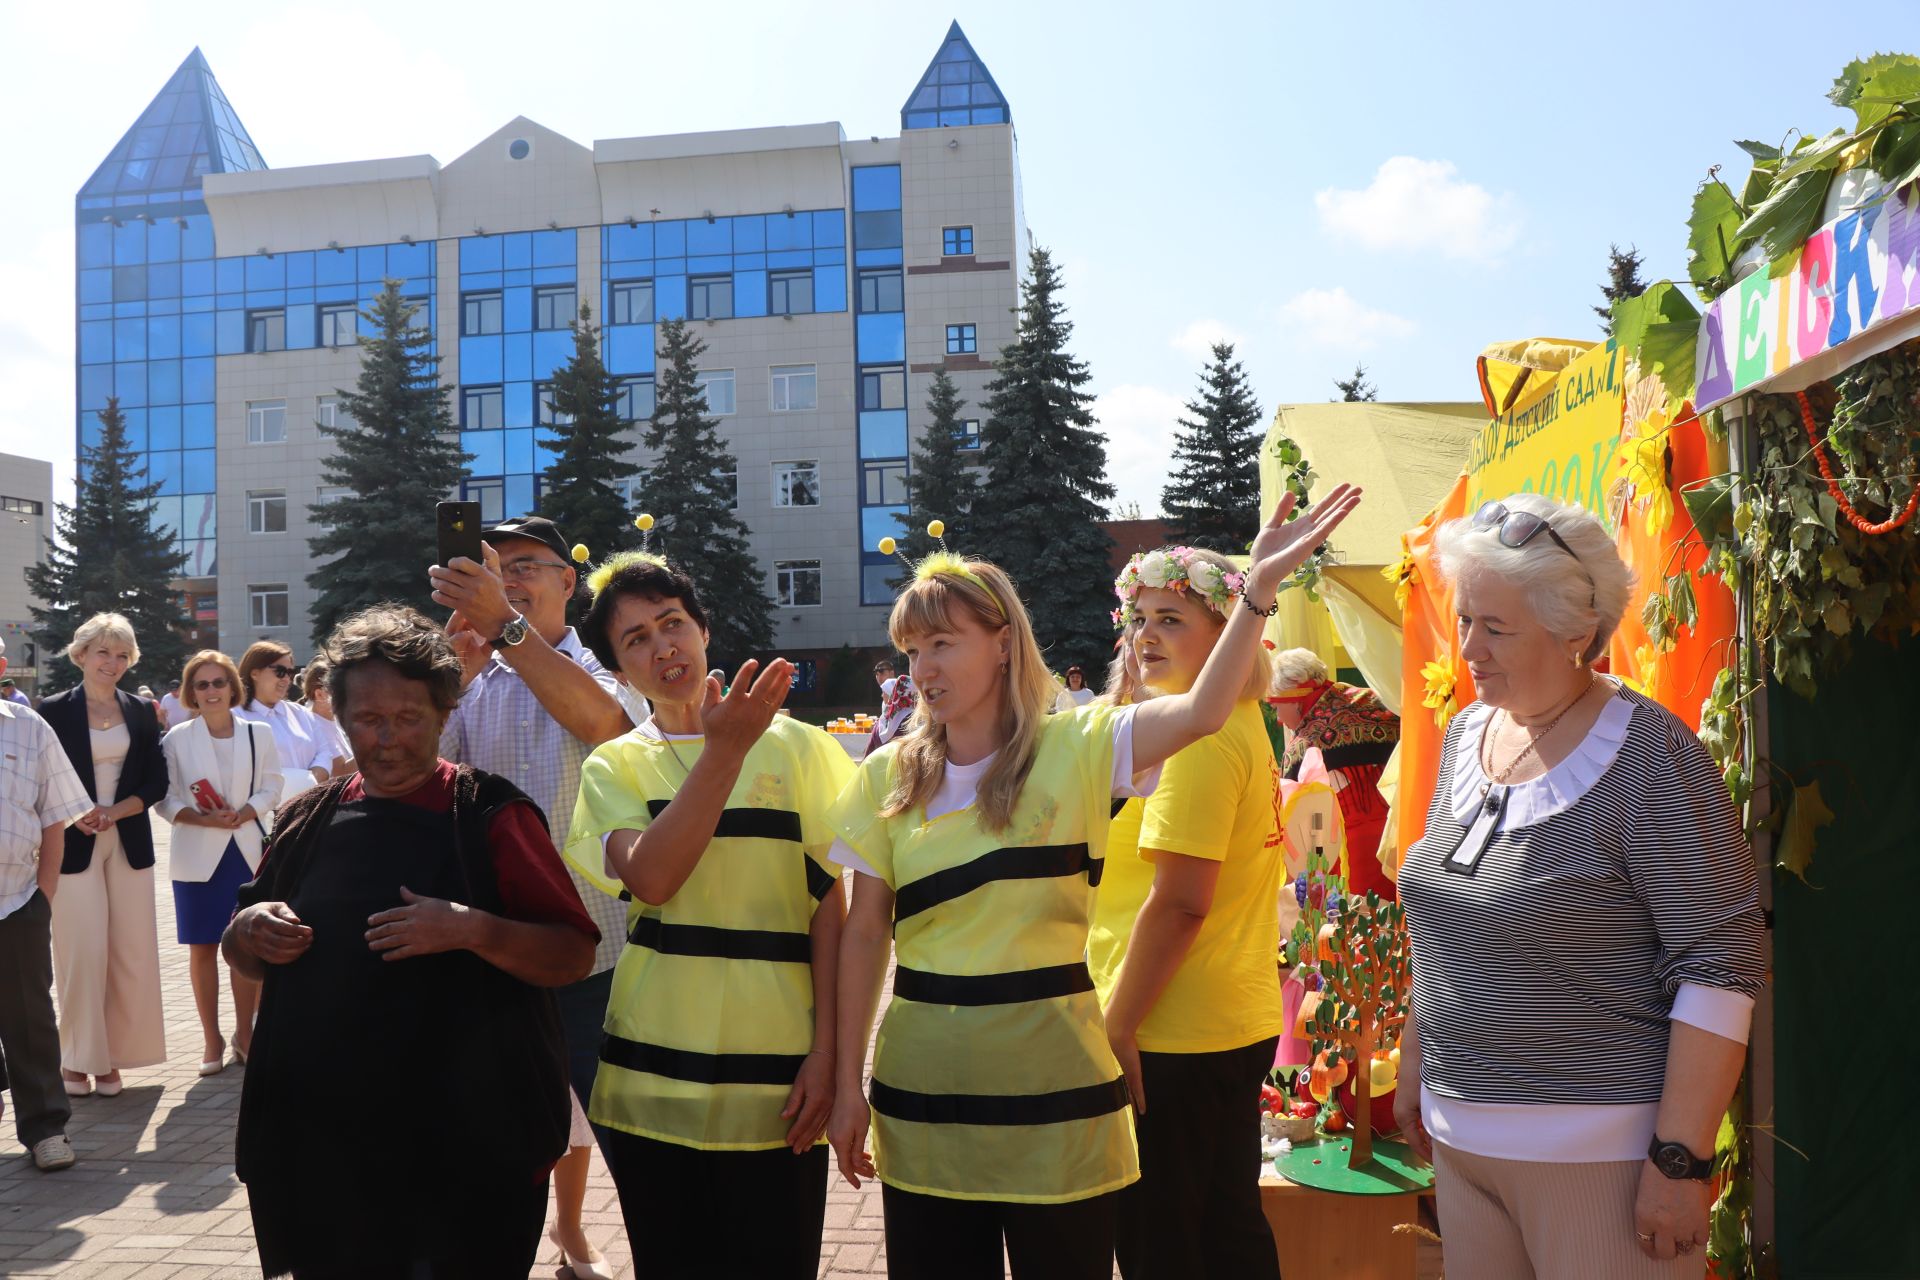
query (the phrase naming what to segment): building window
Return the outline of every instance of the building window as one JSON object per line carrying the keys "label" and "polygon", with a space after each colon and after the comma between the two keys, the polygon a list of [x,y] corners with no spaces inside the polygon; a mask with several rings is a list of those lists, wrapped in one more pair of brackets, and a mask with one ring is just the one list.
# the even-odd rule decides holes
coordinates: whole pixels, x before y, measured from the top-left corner
{"label": "building window", "polygon": [[970,255],[974,254],[973,237],[973,228],[969,226],[943,228],[943,256]]}
{"label": "building window", "polygon": [[248,332],[247,351],[252,352],[282,351],[286,346],[286,319],[284,307],[275,309],[251,311],[247,312]]}
{"label": "building window", "polygon": [[977,419],[968,419],[960,421],[955,432],[958,448],[966,450],[976,450],[980,448],[981,440],[981,422]]}
{"label": "building window", "polygon": [[649,323],[653,321],[654,286],[652,280],[622,280],[610,284],[610,309],[611,323],[615,325]]}
{"label": "building window", "polygon": [[250,625],[255,628],[286,628],[289,624],[289,597],[287,584],[268,584],[264,585],[248,585]]}
{"label": "building window", "polygon": [[277,443],[286,441],[286,400],[251,401],[247,403],[248,424],[248,440],[249,444]]}
{"label": "building window", "polygon": [[8,496],[0,496],[0,512],[5,512],[38,516],[44,514],[44,506],[42,501]]}
{"label": "building window", "polygon": [[618,383],[618,398],[616,402],[616,415],[622,421],[633,422],[651,419],[654,413],[656,404],[655,380],[652,376],[623,378]]}
{"label": "building window", "polygon": [[902,274],[898,268],[861,270],[858,274],[859,311],[864,314],[901,312],[904,308]]}
{"label": "building window", "polygon": [[794,507],[811,507],[820,505],[820,487],[818,460],[796,461],[777,461],[773,463],[773,506],[777,508]]}
{"label": "building window", "polygon": [[730,415],[736,411],[734,370],[727,369],[697,372],[695,376],[695,384],[703,393],[708,411],[716,415]]}
{"label": "building window", "polygon": [[813,607],[822,604],[821,561],[817,560],[775,561],[776,601],[780,607]]}
{"label": "building window", "polygon": [[342,410],[337,395],[319,396],[316,401],[316,423],[322,427],[337,428],[351,421]]}
{"label": "building window", "polygon": [[717,487],[719,492],[727,496],[729,509],[738,511],[739,505],[739,494],[738,475],[737,470],[719,474]]}
{"label": "building window", "polygon": [[810,269],[772,272],[769,278],[769,313],[775,315],[808,314],[813,312],[813,275]]}
{"label": "building window", "polygon": [[503,331],[503,315],[502,294],[498,291],[464,293],[462,300],[462,336],[475,336],[499,334]]}
{"label": "building window", "polygon": [[503,390],[500,386],[473,386],[463,388],[461,394],[461,426],[467,430],[498,430],[504,425]]}
{"label": "building window", "polygon": [[548,286],[536,288],[534,292],[534,327],[538,330],[556,330],[568,328],[576,314],[575,289],[571,286]]}
{"label": "building window", "polygon": [[461,487],[462,500],[480,502],[482,521],[489,525],[497,524],[505,518],[504,507],[504,480],[499,477],[483,477],[464,480]]}
{"label": "building window", "polygon": [[357,345],[357,311],[353,304],[323,304],[318,309],[318,343],[324,347],[351,347]]}
{"label": "building window", "polygon": [[403,296],[401,300],[402,306],[408,313],[405,322],[408,328],[421,328],[431,330],[430,318],[431,314],[429,297],[423,296]]}
{"label": "building window", "polygon": [[287,503],[285,489],[247,490],[248,532],[253,534],[282,533],[286,531]]}
{"label": "building window", "polygon": [[316,488],[316,505],[350,499],[357,496],[352,489],[346,486],[330,485],[321,485]]}
{"label": "building window", "polygon": [[573,415],[561,412],[557,407],[554,400],[554,387],[552,383],[537,383],[535,387],[536,399],[536,423],[542,426],[569,425],[574,421]]}
{"label": "building window", "polygon": [[694,277],[689,280],[689,317],[698,320],[729,318],[733,317],[733,281],[731,275]]}
{"label": "building window", "polygon": [[772,366],[771,410],[776,411],[804,411],[817,409],[817,380],[816,365]]}
{"label": "building window", "polygon": [[977,352],[977,335],[976,326],[972,324],[950,324],[945,327],[946,331],[946,354],[973,354]]}
{"label": "building window", "polygon": [[907,463],[903,460],[867,462],[862,463],[863,479],[862,504],[869,506],[900,505],[909,502],[907,490]]}
{"label": "building window", "polygon": [[903,365],[862,368],[859,375],[859,410],[881,410],[902,409],[906,408],[906,379]]}

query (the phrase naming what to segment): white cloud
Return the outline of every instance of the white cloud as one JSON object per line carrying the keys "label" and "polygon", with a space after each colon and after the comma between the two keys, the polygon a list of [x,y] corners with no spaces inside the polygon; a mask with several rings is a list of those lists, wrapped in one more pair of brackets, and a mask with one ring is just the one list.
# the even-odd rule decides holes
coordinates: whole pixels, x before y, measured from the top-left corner
{"label": "white cloud", "polygon": [[1382,163],[1369,186],[1359,190],[1326,189],[1316,193],[1315,202],[1323,229],[1337,238],[1351,240],[1368,249],[1432,252],[1458,260],[1487,261],[1512,248],[1519,239],[1520,221],[1511,194],[1492,194],[1482,186],[1461,179],[1453,162],[1396,155]]}
{"label": "white cloud", "polygon": [[1278,320],[1294,339],[1307,344],[1355,351],[1368,349],[1383,341],[1408,337],[1416,330],[1416,324],[1402,316],[1368,307],[1351,296],[1343,286],[1330,289],[1311,289],[1294,296],[1280,306]]}
{"label": "white cloud", "polygon": [[1161,511],[1161,492],[1166,482],[1177,419],[1186,411],[1182,398],[1148,385],[1126,384],[1109,389],[1097,398],[1092,411],[1107,436],[1108,478],[1118,491],[1111,506],[1115,511],[1137,502],[1142,516],[1151,517]]}
{"label": "white cloud", "polygon": [[1211,349],[1216,343],[1227,343],[1241,349],[1245,343],[1243,336],[1228,327],[1224,322],[1211,318],[1201,318],[1195,320],[1170,338],[1169,345],[1198,362],[1210,362],[1212,357]]}

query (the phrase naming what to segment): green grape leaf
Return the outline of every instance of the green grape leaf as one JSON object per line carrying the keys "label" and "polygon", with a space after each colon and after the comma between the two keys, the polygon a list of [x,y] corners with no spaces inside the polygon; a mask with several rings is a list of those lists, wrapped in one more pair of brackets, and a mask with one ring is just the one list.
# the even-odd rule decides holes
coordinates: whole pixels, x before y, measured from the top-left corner
{"label": "green grape leaf", "polygon": [[[1806,873],[1814,855],[1818,829],[1833,824],[1835,815],[1823,800],[1818,781],[1793,789],[1784,815],[1776,849],[1776,865],[1806,882]],[[1810,657],[1803,650],[1796,656]]]}
{"label": "green grape leaf", "polygon": [[1784,173],[1766,199],[1737,228],[1740,239],[1757,241],[1769,262],[1776,262],[1790,253],[1796,253],[1817,226],[1833,176],[1831,168],[1819,167],[1806,170],[1788,179]]}
{"label": "green grape leaf", "polygon": [[1737,231],[1743,216],[1727,187],[1717,179],[1709,178],[1696,191],[1688,224],[1687,263],[1690,282],[1715,296],[1732,285],[1732,259],[1738,252]]}
{"label": "green grape leaf", "polygon": [[1854,110],[1856,117],[1856,130],[1863,130],[1881,121],[1904,101],[1920,98],[1920,59],[1904,54],[1881,53],[1850,63],[1836,80],[1828,96],[1835,105]]}

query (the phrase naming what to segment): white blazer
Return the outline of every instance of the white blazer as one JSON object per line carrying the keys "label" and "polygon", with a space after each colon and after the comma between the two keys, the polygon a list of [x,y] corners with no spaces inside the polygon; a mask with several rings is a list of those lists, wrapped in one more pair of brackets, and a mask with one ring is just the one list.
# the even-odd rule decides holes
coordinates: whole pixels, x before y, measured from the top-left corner
{"label": "white blazer", "polygon": [[[262,826],[268,824],[284,784],[272,727],[235,716],[230,768],[223,773],[217,767],[211,734],[204,720],[196,717],[169,730],[161,741],[168,768],[169,793],[155,808],[173,826],[171,836],[171,879],[203,884],[215,873],[230,838],[236,842],[250,870],[257,873],[263,854]],[[246,823],[231,831],[175,822],[180,811],[199,808],[190,789],[200,778],[210,781],[228,805],[236,809],[251,805],[262,821]]]}

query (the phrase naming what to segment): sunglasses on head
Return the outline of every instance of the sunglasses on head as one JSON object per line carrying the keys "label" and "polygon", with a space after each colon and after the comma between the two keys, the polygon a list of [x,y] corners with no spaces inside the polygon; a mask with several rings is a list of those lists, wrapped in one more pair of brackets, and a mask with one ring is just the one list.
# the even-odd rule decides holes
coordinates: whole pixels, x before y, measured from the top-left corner
{"label": "sunglasses on head", "polygon": [[1471,518],[1471,526],[1478,530],[1496,529],[1499,544],[1510,549],[1519,549],[1543,532],[1561,550],[1574,559],[1593,586],[1592,576],[1579,556],[1552,527],[1545,517],[1533,513],[1509,509],[1502,501],[1491,500],[1484,503]]}
{"label": "sunglasses on head", "polygon": [[296,669],[288,665],[279,664],[263,668],[281,679],[291,679],[296,673]]}

